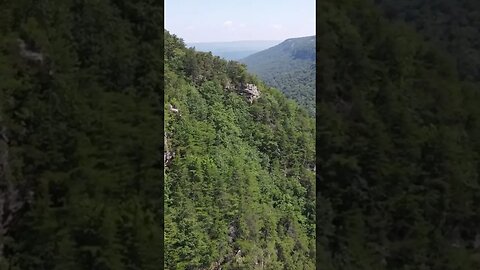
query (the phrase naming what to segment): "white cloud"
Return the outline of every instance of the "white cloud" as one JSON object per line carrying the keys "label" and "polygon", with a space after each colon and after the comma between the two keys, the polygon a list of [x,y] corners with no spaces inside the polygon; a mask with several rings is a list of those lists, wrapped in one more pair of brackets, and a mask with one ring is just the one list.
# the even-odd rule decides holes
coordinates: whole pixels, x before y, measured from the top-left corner
{"label": "white cloud", "polygon": [[239,27],[244,28],[246,27],[246,24],[245,23],[241,23],[240,25],[239,23]]}
{"label": "white cloud", "polygon": [[233,22],[229,20],[226,21],[222,24],[226,27],[231,27],[233,24]]}

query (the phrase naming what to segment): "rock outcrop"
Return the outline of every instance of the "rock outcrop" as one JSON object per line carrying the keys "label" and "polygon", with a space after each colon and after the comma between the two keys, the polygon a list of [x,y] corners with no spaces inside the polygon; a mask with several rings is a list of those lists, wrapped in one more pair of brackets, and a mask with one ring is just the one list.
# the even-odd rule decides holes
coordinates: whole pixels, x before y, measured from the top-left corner
{"label": "rock outcrop", "polygon": [[174,151],[170,151],[170,149],[167,136],[165,132],[164,137],[164,166],[167,167],[171,164],[172,161],[175,156],[175,152]]}
{"label": "rock outcrop", "polygon": [[169,110],[174,113],[179,113],[179,110],[170,104],[169,105]]}
{"label": "rock outcrop", "polygon": [[258,87],[254,84],[249,83],[243,84],[232,84],[230,80],[228,80],[223,83],[224,85],[224,90],[229,91],[235,91],[239,93],[240,95],[245,96],[250,103],[252,103],[260,97],[261,93],[258,89]]}
{"label": "rock outcrop", "polygon": [[246,96],[247,100],[251,103],[256,100],[260,97],[260,92],[255,84],[250,84],[248,83],[242,87],[241,90],[242,95]]}
{"label": "rock outcrop", "polygon": [[35,65],[39,65],[41,67],[45,74],[47,74],[49,78],[55,74],[54,70],[54,66],[50,59],[40,52],[36,52],[30,48],[28,46],[25,42],[25,41],[21,39],[17,39],[17,42],[20,56],[29,62]]}
{"label": "rock outcrop", "polygon": [[28,49],[26,44],[24,40],[20,39],[17,39],[18,44],[20,51],[20,55],[24,58],[25,58],[34,62],[39,62],[37,63],[43,64],[44,62],[44,56],[42,53],[36,52],[33,51]]}
{"label": "rock outcrop", "polygon": [[164,154],[164,166],[167,167],[171,164],[171,162],[175,156],[175,152],[169,151],[165,151]]}

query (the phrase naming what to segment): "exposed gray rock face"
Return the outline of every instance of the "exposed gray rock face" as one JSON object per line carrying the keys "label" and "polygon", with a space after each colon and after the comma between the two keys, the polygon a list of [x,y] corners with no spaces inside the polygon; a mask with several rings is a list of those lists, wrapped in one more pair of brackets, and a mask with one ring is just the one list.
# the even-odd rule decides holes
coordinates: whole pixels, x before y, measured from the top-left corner
{"label": "exposed gray rock face", "polygon": [[174,113],[179,113],[179,110],[170,104],[169,105],[169,110]]}
{"label": "exposed gray rock face", "polygon": [[171,162],[175,156],[175,152],[170,151],[166,151],[165,153],[164,151],[164,166],[166,167],[171,164]]}
{"label": "exposed gray rock face", "polygon": [[256,85],[248,83],[244,85],[241,84],[236,86],[233,84],[228,80],[228,81],[224,82],[224,89],[228,91],[235,91],[246,97],[249,102],[252,103],[260,97],[261,93],[258,89]]}
{"label": "exposed gray rock face", "polygon": [[[167,137],[167,133],[164,133],[164,167],[168,167],[171,163],[175,156],[175,152],[170,149],[171,148]],[[181,116],[179,109],[175,108],[176,107],[171,104],[168,104],[169,110],[171,112],[179,116]]]}
{"label": "exposed gray rock face", "polygon": [[172,161],[175,156],[175,152],[174,151],[170,151],[167,137],[165,132],[164,137],[164,166],[166,167],[171,164]]}
{"label": "exposed gray rock face", "polygon": [[21,39],[17,39],[18,44],[20,51],[20,55],[25,58],[29,60],[43,64],[44,60],[44,55],[41,53],[35,52],[28,49],[27,48],[26,43]]}
{"label": "exposed gray rock face", "polygon": [[246,96],[248,101],[251,103],[256,100],[260,97],[260,92],[257,87],[256,85],[247,83],[244,87],[241,88],[241,93],[245,96]]}

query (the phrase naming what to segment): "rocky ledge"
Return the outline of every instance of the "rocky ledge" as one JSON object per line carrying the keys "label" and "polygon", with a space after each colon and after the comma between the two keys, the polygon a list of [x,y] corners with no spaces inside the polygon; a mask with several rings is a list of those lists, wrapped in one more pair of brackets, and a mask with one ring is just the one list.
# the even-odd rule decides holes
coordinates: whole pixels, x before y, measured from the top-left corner
{"label": "rocky ledge", "polygon": [[240,88],[242,89],[241,92],[244,96],[246,96],[248,101],[251,103],[256,100],[260,97],[260,92],[255,84],[251,84],[247,83],[244,87]]}

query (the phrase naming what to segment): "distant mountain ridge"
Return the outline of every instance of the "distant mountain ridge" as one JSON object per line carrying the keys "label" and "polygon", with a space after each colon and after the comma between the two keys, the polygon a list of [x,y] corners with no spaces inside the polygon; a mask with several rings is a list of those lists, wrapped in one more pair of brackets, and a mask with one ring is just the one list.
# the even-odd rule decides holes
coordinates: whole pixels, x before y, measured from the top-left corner
{"label": "distant mountain ridge", "polygon": [[315,110],[315,73],[316,69],[315,60],[315,36],[306,36],[308,37],[291,38],[284,41],[277,45],[257,53],[251,55],[239,61],[247,65],[249,71],[257,75],[269,85],[282,91],[288,97],[295,100],[301,105],[305,107],[310,113],[314,114]]}
{"label": "distant mountain ridge", "polygon": [[267,49],[280,43],[280,40],[243,40],[239,41],[219,42],[193,42],[185,44],[189,47],[195,47],[196,51],[210,52],[214,55],[219,56],[228,60],[238,60],[260,51]]}

